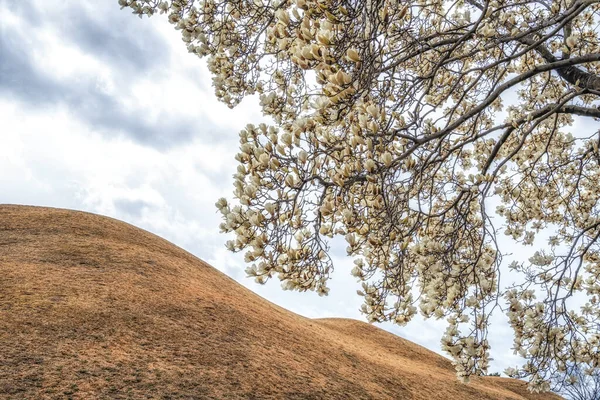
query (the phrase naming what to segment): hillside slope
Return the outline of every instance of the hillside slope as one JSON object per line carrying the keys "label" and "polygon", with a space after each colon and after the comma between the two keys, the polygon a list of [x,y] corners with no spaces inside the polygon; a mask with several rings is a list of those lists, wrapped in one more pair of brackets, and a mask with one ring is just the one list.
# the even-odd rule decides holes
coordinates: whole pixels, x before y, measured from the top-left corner
{"label": "hillside slope", "polygon": [[81,212],[25,206],[0,206],[0,398],[74,398],[321,399],[550,399],[559,397],[528,394],[523,383],[506,379],[481,378],[468,385],[458,383],[448,360],[422,347],[362,322],[342,319],[311,320],[292,313],[263,299],[197,258],[161,238],[117,220]]}

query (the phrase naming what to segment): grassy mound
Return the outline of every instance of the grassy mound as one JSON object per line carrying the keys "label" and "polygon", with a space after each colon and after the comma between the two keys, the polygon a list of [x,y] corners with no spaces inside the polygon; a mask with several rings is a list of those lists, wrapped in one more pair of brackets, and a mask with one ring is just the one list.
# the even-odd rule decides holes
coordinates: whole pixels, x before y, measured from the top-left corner
{"label": "grassy mound", "polygon": [[523,382],[500,378],[480,378],[466,386],[456,381],[453,368],[448,360],[422,347],[362,322],[342,319],[311,320],[292,313],[263,299],[197,258],[161,238],[117,220],[86,213],[65,210],[7,205],[0,209],[0,398],[70,398],[303,399],[549,399],[558,397],[528,394]]}

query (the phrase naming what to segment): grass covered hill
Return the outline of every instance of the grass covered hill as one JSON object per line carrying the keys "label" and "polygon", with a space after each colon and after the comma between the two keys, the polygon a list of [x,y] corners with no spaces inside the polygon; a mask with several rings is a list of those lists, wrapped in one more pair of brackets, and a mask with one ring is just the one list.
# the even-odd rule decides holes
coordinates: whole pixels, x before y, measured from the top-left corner
{"label": "grass covered hill", "polygon": [[550,399],[559,397],[529,394],[522,382],[504,378],[480,377],[467,386],[457,382],[451,363],[446,359],[422,347],[363,322],[344,319],[314,320],[302,317],[268,302],[196,257],[157,236],[117,220],[87,213],[49,208],[1,205],[0,213],[0,398],[19,399],[68,398],[263,399]]}

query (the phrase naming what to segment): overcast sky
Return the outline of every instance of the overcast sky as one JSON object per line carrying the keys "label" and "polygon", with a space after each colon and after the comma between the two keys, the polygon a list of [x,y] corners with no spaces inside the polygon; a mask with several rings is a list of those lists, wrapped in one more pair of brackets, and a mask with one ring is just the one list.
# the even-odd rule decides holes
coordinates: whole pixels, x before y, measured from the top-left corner
{"label": "overcast sky", "polygon": [[[329,296],[322,298],[313,293],[283,292],[277,279],[262,287],[245,277],[243,257],[226,252],[224,243],[228,238],[218,232],[220,220],[213,203],[220,197],[231,197],[239,130],[247,124],[264,121],[255,98],[249,98],[233,111],[217,102],[213,94],[210,77],[203,61],[188,53],[178,33],[160,16],[142,20],[119,7],[116,0],[92,1],[70,0],[0,0],[0,175],[0,202],[77,209],[114,217],[155,233],[194,254],[270,301],[307,317],[346,317],[364,320],[358,311],[362,300],[356,293],[358,285],[349,274],[353,262],[341,252],[332,254],[336,267]],[[496,317],[491,329],[492,371],[501,371],[520,362],[512,353],[512,332],[503,317]],[[417,319],[403,328],[386,324],[380,326],[439,353],[439,342],[446,324],[442,321],[424,321]]]}

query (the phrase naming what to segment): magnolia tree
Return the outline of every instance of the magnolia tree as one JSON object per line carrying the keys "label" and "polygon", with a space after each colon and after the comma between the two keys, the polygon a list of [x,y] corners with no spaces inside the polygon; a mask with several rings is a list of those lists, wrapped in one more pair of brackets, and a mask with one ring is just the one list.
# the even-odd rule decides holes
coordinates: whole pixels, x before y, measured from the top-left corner
{"label": "magnolia tree", "polygon": [[[258,95],[264,114],[272,118],[273,125],[249,125],[241,131],[233,204],[221,198],[216,204],[223,215],[222,231],[236,233],[226,246],[233,251],[244,251],[249,273],[261,284],[276,276],[288,290],[328,292],[327,283],[333,267],[327,241],[338,234],[346,238],[348,255],[354,257],[353,275],[362,282],[363,312],[371,322],[392,321],[403,326],[419,312],[426,317],[444,318],[449,322],[441,344],[454,360],[459,378],[485,373],[489,364],[488,325],[492,310],[504,310],[514,331],[514,350],[526,360],[523,366],[509,371],[512,376],[529,378],[532,389],[548,390],[550,378],[579,362],[598,368],[600,364],[600,165],[598,120],[600,116],[600,5],[597,0],[420,0],[412,2],[401,0],[118,0],[141,17],[163,12],[180,32],[189,52],[207,58],[217,98],[233,108],[247,95]],[[499,281],[503,253],[510,251],[499,246],[499,236],[540,248],[528,262],[510,262],[511,276],[519,273],[519,284],[504,288]],[[573,295],[583,306],[572,307]],[[582,128],[571,134],[574,121]]]}

